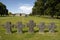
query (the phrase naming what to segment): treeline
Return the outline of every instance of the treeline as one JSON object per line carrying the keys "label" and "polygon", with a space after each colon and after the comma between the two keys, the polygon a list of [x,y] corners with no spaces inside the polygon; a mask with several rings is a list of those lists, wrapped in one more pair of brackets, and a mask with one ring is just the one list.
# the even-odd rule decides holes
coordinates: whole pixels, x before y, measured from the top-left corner
{"label": "treeline", "polygon": [[8,14],[8,10],[5,5],[1,2],[0,3],[0,16],[7,16]]}
{"label": "treeline", "polygon": [[[32,13],[29,15],[40,15],[38,16],[44,15],[51,16],[53,18],[55,16],[57,16],[57,19],[60,15],[60,0],[36,0],[35,4],[32,9]],[[6,5],[1,2],[0,3],[0,16],[6,16],[10,14],[12,13],[9,13],[7,8]]]}
{"label": "treeline", "polygon": [[35,3],[35,4],[32,10],[32,14],[30,15],[41,15],[39,16],[44,15],[48,15],[52,17],[57,16],[57,17],[60,16],[60,0],[37,0]]}

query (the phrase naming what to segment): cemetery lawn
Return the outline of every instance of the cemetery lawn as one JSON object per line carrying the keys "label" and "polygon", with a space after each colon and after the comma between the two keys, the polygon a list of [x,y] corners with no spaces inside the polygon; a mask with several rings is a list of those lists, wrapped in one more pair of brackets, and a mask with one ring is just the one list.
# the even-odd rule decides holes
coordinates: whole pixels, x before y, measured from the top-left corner
{"label": "cemetery lawn", "polygon": [[[0,17],[0,40],[60,40],[60,19],[53,19],[46,17],[38,17],[34,16],[30,16],[28,17]],[[25,26],[23,29],[23,33],[21,34],[17,34],[16,30],[17,32],[17,28],[13,27],[15,28],[11,28],[13,29],[12,32],[14,33],[10,34],[5,34],[5,28],[2,26],[1,25],[6,23],[4,22],[10,21],[13,23],[11,24],[16,24],[16,22],[21,21],[24,23],[22,24],[26,24],[30,19],[35,20],[33,21],[37,23],[35,24],[39,24],[41,22],[45,22],[46,26],[47,25],[51,22],[55,22],[57,26],[56,31],[55,33],[49,33],[47,28],[45,29],[45,33],[43,34],[39,34],[38,29],[38,27],[36,27],[34,28],[35,32],[36,33],[31,34],[26,31],[28,31],[28,27]]]}

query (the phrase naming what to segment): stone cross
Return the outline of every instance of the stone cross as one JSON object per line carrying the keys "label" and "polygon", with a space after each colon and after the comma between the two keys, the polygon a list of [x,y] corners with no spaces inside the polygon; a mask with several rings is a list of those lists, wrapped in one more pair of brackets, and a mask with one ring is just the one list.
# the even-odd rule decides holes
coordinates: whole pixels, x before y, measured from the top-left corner
{"label": "stone cross", "polygon": [[44,32],[45,26],[45,24],[46,23],[42,22],[38,25],[39,29],[39,33],[40,33]]}
{"label": "stone cross", "polygon": [[17,25],[17,33],[22,33],[22,29],[24,25],[23,26],[22,22],[17,22],[16,27]]}
{"label": "stone cross", "polygon": [[35,24],[33,20],[30,20],[28,24],[27,22],[27,25],[29,28],[28,32],[33,33],[34,31],[34,27],[36,26],[36,22]]}
{"label": "stone cross", "polygon": [[52,32],[56,32],[54,31],[56,27],[56,26],[54,22],[51,22],[49,26],[49,32],[54,33]]}
{"label": "stone cross", "polygon": [[12,27],[11,29],[12,25],[11,22],[6,22],[4,26],[6,30],[6,34],[8,34],[12,33]]}

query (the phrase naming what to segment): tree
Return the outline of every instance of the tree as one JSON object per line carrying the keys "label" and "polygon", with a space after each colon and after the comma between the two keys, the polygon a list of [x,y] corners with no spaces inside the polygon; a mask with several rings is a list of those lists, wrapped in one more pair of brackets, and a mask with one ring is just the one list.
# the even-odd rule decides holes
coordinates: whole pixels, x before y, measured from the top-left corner
{"label": "tree", "polygon": [[56,9],[56,13],[57,19],[59,15],[60,17],[60,3],[58,3],[55,8]]}
{"label": "tree", "polygon": [[44,5],[45,1],[43,0],[37,0],[35,3],[35,4],[32,10],[32,15],[44,15]]}
{"label": "tree", "polygon": [[12,12],[8,12],[8,15],[12,15]]}
{"label": "tree", "polygon": [[60,0],[47,0],[46,3],[45,8],[46,6],[45,14],[47,14],[51,16],[53,19],[54,16],[58,16],[60,13],[60,12],[58,12],[60,8],[59,9],[60,5]]}
{"label": "tree", "polygon": [[[53,18],[55,14],[56,10],[55,8],[56,4],[56,0],[47,0],[46,3],[47,8],[46,9],[47,11],[45,12],[47,13],[49,11],[49,13],[48,14]],[[47,9],[49,9],[51,10],[47,10]]]}
{"label": "tree", "polygon": [[60,0],[37,0],[35,3],[35,4],[32,10],[32,15],[49,15],[53,18],[55,16],[59,16],[60,14]]}
{"label": "tree", "polygon": [[8,15],[8,9],[6,9],[6,7],[1,1],[0,3],[0,14],[1,16]]}

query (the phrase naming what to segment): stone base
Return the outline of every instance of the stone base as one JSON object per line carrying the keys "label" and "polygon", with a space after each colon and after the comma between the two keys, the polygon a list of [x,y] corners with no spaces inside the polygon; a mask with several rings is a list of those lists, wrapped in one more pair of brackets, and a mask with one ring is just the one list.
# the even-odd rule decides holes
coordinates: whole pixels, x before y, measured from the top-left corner
{"label": "stone base", "polygon": [[54,33],[54,31],[49,31],[49,33]]}
{"label": "stone base", "polygon": [[24,32],[17,32],[18,34],[22,34]]}
{"label": "stone base", "polygon": [[44,32],[39,32],[39,34],[44,34]]}
{"label": "stone base", "polygon": [[11,32],[9,33],[6,32],[5,34],[13,34]]}

